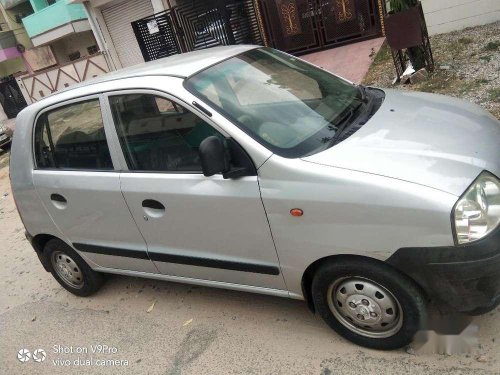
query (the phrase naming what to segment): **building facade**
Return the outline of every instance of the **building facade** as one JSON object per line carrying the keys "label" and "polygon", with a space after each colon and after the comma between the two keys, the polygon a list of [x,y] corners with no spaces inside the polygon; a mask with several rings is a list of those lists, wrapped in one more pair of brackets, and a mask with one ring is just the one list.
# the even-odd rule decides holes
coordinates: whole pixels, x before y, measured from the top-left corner
{"label": "building facade", "polygon": [[25,107],[27,103],[19,88],[15,78],[16,75],[25,74],[28,70],[24,55],[25,50],[33,47],[30,39],[22,23],[22,17],[33,12],[28,2],[17,0],[2,0],[0,3],[0,122],[2,123],[16,117],[17,113]]}
{"label": "building facade", "polygon": [[[14,116],[19,108],[60,89],[107,72],[178,53],[220,45],[247,43],[270,46],[298,55],[317,51],[384,35],[383,18],[387,0],[0,0],[0,101],[9,107],[7,118]],[[423,7],[430,33],[439,33],[500,20],[499,0],[422,0]],[[19,95],[9,95],[16,90],[14,78],[23,97],[18,100]]]}
{"label": "building facade", "polygon": [[500,20],[500,0],[471,0],[467,1],[461,0],[421,0],[428,28],[430,35],[449,32],[462,29],[468,27],[476,26],[491,23]]}
{"label": "building facade", "polygon": [[[101,56],[83,4],[72,4],[67,0],[0,0],[0,102],[3,111],[0,111],[0,121],[15,117],[19,111],[27,105],[55,91],[86,79],[109,71],[107,65]],[[86,61],[90,59],[94,59],[91,67]]]}
{"label": "building facade", "polygon": [[36,101],[54,92],[71,85],[107,72],[109,69],[100,51],[83,4],[74,4],[67,0],[30,0],[32,13],[23,17],[22,22],[33,46],[23,54],[28,65],[28,74],[17,77],[17,81],[22,92],[28,103]]}
{"label": "building facade", "polygon": [[[70,0],[74,3],[84,3],[91,25],[102,50],[106,53],[108,64],[113,70],[169,55],[174,52],[182,52],[215,45],[248,42],[264,44],[298,55],[338,46],[384,35],[383,18],[387,0]],[[422,0],[430,33],[446,32],[499,20],[499,0]]]}

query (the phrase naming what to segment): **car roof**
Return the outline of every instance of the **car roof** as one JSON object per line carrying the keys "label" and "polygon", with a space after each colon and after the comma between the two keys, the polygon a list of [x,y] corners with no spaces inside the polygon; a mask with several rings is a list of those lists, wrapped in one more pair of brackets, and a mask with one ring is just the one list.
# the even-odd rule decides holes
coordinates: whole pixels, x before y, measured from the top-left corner
{"label": "car roof", "polygon": [[152,76],[168,76],[183,79],[220,62],[250,50],[263,47],[256,45],[234,45],[232,46],[221,46],[179,54],[121,69],[104,74],[92,79],[72,85],[66,88],[54,92],[37,101],[34,102],[23,110],[34,111],[60,101],[71,99],[82,94],[82,90],[87,88],[92,91],[101,84],[105,84],[114,81],[131,78],[136,78]]}
{"label": "car roof", "polygon": [[110,81],[128,78],[144,76],[163,75],[185,78],[190,76],[208,67],[239,54],[249,50],[261,47],[254,45],[235,45],[231,46],[221,46],[179,54],[121,69],[107,73],[87,81],[82,82],[56,92],[54,94],[65,92],[74,89]]}

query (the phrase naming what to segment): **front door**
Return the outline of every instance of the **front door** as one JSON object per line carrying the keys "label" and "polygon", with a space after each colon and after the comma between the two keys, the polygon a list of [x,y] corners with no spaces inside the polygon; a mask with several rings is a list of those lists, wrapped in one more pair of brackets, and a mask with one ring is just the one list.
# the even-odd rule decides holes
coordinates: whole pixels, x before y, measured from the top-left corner
{"label": "front door", "polygon": [[202,174],[198,151],[199,142],[211,135],[224,136],[205,121],[174,101],[153,94],[137,93],[108,96],[112,116],[129,171],[121,173],[121,186],[124,196],[136,222],[147,243],[149,255],[160,272],[168,275],[285,290],[284,281],[279,268],[279,263],[261,198],[257,176],[248,176],[237,179],[224,179],[220,175],[206,177]]}
{"label": "front door", "polygon": [[125,203],[120,187],[119,172],[115,170],[114,162],[108,144],[102,118],[99,98],[95,96],[67,103],[42,113],[38,118],[35,129],[35,143],[36,167],[33,173],[35,187],[49,215],[65,237],[80,253],[93,263],[101,267],[146,272],[158,272],[148,257],[146,245]]}

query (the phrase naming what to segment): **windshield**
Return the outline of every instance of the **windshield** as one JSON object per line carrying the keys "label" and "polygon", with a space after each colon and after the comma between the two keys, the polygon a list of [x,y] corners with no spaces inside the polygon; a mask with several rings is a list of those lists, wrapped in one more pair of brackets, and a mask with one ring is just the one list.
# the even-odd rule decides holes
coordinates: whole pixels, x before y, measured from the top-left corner
{"label": "windshield", "polygon": [[210,67],[194,75],[186,81],[186,88],[191,92],[216,108],[248,134],[275,153],[288,158],[303,157],[323,150],[333,145],[340,132],[353,121],[353,114],[360,106],[363,100],[363,92],[356,86],[294,57],[269,48],[258,48],[241,54]]}

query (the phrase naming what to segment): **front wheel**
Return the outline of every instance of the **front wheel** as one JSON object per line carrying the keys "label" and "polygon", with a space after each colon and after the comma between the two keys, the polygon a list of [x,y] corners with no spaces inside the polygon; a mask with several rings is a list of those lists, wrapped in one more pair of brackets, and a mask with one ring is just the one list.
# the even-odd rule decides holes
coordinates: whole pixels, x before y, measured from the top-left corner
{"label": "front wheel", "polygon": [[400,348],[410,343],[418,330],[424,327],[427,311],[425,298],[420,289],[412,280],[399,273],[387,265],[370,259],[351,259],[347,260],[332,261],[319,268],[314,277],[312,285],[312,291],[313,301],[316,309],[328,325],[345,338],[359,345],[375,349],[390,350]]}

